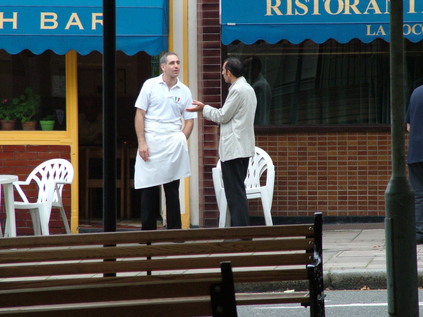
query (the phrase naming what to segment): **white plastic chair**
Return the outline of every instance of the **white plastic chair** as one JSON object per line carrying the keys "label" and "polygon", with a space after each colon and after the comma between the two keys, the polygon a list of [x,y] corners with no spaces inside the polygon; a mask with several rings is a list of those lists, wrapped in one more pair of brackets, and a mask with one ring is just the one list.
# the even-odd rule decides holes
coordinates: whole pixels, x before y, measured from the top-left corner
{"label": "white plastic chair", "polygon": [[[266,225],[270,226],[273,225],[271,214],[271,209],[273,197],[275,172],[274,166],[271,158],[265,151],[258,147],[255,147],[255,156],[250,159],[247,174],[245,181],[247,199],[261,198]],[[226,196],[224,190],[220,160],[219,160],[215,168],[212,169],[213,182],[220,216],[219,217],[219,227],[230,226],[230,217],[228,211]],[[260,182],[261,177],[266,170],[267,172],[266,179],[266,183],[262,186]]]}
{"label": "white plastic chair", "polygon": [[[29,175],[25,181],[18,181],[13,183],[22,201],[15,201],[15,209],[30,209],[35,235],[49,235],[49,221],[52,208],[59,208],[66,232],[70,234],[70,230],[62,200],[62,191],[65,184],[71,184],[73,179],[74,173],[73,167],[71,163],[64,159],[50,159],[37,166]],[[38,186],[38,197],[36,202],[30,202],[20,186],[29,185],[34,181]]]}

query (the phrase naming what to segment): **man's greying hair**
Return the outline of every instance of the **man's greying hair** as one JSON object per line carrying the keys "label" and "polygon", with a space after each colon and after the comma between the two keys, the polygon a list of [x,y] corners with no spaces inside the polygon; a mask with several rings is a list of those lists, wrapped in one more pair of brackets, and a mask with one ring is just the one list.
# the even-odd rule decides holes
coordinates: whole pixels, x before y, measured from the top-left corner
{"label": "man's greying hair", "polygon": [[225,68],[225,69],[230,71],[236,78],[241,77],[243,74],[244,67],[242,62],[238,58],[234,57],[230,57],[225,60],[226,63]]}
{"label": "man's greying hair", "polygon": [[160,59],[160,64],[166,64],[167,62],[167,57],[172,55],[177,56],[179,56],[176,53],[172,52],[166,52]]}

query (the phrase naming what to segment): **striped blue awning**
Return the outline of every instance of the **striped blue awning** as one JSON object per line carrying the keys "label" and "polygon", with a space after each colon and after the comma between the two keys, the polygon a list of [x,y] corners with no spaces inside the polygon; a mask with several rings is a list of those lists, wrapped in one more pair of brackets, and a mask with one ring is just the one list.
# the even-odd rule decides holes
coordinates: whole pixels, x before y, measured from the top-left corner
{"label": "striped blue awning", "polygon": [[[322,43],[330,39],[334,39],[341,43],[345,43],[355,38],[367,43],[379,38],[389,41],[390,32],[389,21],[390,1],[384,0],[269,0],[265,1],[251,0],[221,0],[221,14],[222,40],[223,44],[228,44],[236,40],[249,44],[262,40],[272,44],[284,39],[296,44],[308,39],[312,40],[317,43]],[[413,42],[417,42],[423,40],[423,0],[404,0],[404,37]]]}
{"label": "striped blue awning", "polygon": [[[34,54],[39,54],[47,50],[51,50],[58,54],[64,54],[71,50],[75,50],[80,54],[85,55],[93,51],[102,52],[103,46],[102,35],[103,31],[102,20],[102,0],[0,0],[0,49],[4,49],[11,54],[15,54],[27,49],[31,50]],[[116,48],[129,55],[144,51],[151,55],[156,55],[168,49],[168,0],[116,0]]]}

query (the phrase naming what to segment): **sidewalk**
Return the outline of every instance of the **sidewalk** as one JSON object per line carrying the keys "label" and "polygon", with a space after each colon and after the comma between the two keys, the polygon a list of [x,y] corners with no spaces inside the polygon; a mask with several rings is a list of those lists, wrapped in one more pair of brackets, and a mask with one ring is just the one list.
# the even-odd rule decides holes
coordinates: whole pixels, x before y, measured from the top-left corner
{"label": "sidewalk", "polygon": [[[325,287],[333,289],[360,289],[364,288],[375,289],[386,289],[386,265],[385,232],[383,222],[378,224],[328,225],[323,227],[323,250]],[[423,268],[423,245],[416,245],[418,270]],[[419,270],[419,281],[423,277],[423,271]]]}
{"label": "sidewalk", "polygon": [[[355,224],[336,224],[323,226],[323,255],[324,283],[326,288],[333,289],[346,289],[350,290],[365,289],[386,289],[386,263],[385,232],[383,223],[359,223]],[[423,286],[423,245],[416,245],[419,274],[419,286]],[[303,287],[301,283],[293,282],[291,283],[287,282],[283,285],[285,289]],[[123,229],[132,230],[139,230],[139,226],[132,223],[120,225]],[[257,285],[257,291],[261,290],[264,285]],[[83,232],[85,226],[81,226]]]}

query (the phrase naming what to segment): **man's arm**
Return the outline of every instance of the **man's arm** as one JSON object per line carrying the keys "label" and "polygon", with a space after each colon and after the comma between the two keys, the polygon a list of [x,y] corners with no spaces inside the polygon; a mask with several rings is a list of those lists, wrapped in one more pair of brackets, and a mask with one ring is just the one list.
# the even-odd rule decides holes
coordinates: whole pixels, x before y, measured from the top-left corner
{"label": "man's arm", "polygon": [[145,129],[144,130],[145,124],[144,125],[145,117],[145,111],[141,109],[137,108],[135,116],[135,129],[137,137],[138,143],[138,150],[139,154],[144,161],[147,161],[149,156],[148,146],[146,142],[144,133]]}
{"label": "man's arm", "polygon": [[240,106],[240,92],[234,89],[229,92],[224,104],[221,108],[215,108],[205,104],[199,101],[195,100],[192,103],[195,107],[187,108],[186,111],[191,112],[202,112],[204,117],[209,120],[219,124],[229,122],[233,118],[235,114],[238,110]]}
{"label": "man's arm", "polygon": [[187,119],[189,120],[185,120],[185,124],[183,129],[182,130],[186,137],[186,139],[188,139],[192,132],[194,125],[194,119]]}

